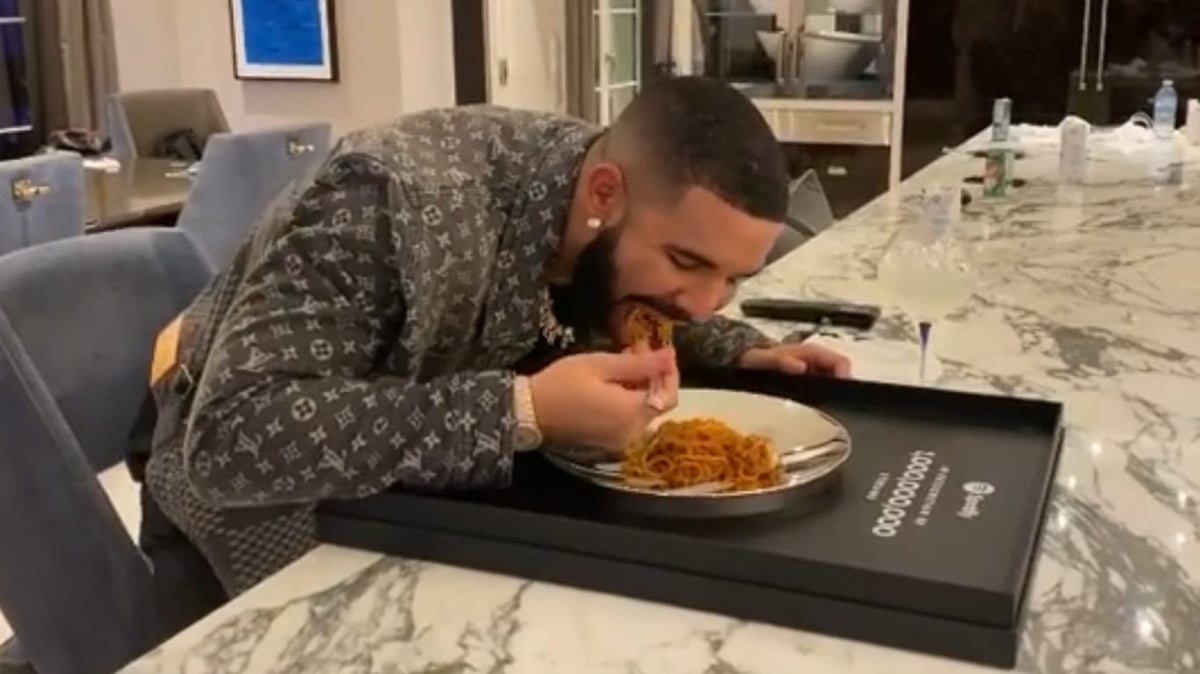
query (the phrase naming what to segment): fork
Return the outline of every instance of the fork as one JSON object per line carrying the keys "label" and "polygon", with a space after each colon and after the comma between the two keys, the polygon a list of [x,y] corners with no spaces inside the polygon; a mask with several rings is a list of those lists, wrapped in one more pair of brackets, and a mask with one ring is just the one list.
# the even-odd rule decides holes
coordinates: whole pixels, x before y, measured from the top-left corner
{"label": "fork", "polygon": [[667,404],[664,398],[663,389],[666,381],[661,377],[650,380],[646,396],[646,405],[660,413],[666,412]]}

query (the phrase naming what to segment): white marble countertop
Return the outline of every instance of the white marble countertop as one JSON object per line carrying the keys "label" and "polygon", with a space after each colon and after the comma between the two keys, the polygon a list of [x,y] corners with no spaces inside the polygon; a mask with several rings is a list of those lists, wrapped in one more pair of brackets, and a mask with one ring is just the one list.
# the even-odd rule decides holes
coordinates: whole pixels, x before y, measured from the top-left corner
{"label": "white marble countertop", "polygon": [[[1006,199],[978,200],[964,210],[964,221],[981,234],[978,289],[970,303],[936,330],[932,372],[936,386],[1061,399],[1067,404],[1067,438],[1023,634],[1019,671],[1043,673],[1200,672],[1200,155],[1188,149],[1181,184],[1156,187],[1145,159],[1097,151],[1087,189],[1060,189],[1054,182],[1058,154],[1053,146],[1030,146],[1016,173],[1030,182]],[[972,665],[608,595],[363,552],[324,546],[134,664],[129,673],[547,672],[874,673],[893,674],[992,671]],[[916,217],[920,186],[979,172],[978,162],[960,154],[944,157],[901,186],[900,199],[883,198],[790,255],[744,288],[741,298],[767,293],[880,302],[872,281],[874,263],[896,221]],[[895,312],[886,315],[869,340],[839,340],[862,378],[913,381],[917,353],[910,326]]]}

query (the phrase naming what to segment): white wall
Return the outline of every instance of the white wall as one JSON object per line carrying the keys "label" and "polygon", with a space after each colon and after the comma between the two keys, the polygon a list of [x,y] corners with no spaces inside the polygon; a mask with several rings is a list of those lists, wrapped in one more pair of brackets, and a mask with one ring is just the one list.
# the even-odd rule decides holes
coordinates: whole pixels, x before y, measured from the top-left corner
{"label": "white wall", "polygon": [[180,54],[175,36],[176,18],[174,1],[156,0],[111,0],[114,37],[120,86],[125,89],[140,89],[178,86],[180,77]]}
{"label": "white wall", "polygon": [[454,104],[451,4],[446,0],[334,0],[340,80],[336,83],[239,81],[233,75],[229,4],[226,0],[112,0],[119,75],[122,89],[182,86],[215,89],[233,129],[243,130],[308,121],[330,121],[336,134],[385,121],[407,112]]}
{"label": "white wall", "polygon": [[451,105],[455,103],[455,68],[453,50],[452,3],[448,0],[395,0],[402,11],[397,12],[397,29],[394,40],[399,60],[400,101],[405,112]]}

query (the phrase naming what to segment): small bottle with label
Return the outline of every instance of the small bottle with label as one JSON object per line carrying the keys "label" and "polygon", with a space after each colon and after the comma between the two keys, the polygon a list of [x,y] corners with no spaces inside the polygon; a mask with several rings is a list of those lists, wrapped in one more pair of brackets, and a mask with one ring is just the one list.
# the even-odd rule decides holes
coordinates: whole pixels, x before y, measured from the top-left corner
{"label": "small bottle with label", "polygon": [[1007,194],[1012,182],[1013,175],[1014,153],[1008,149],[992,149],[987,152],[985,159],[983,182],[983,192],[985,196],[992,197],[1003,196]]}
{"label": "small bottle with label", "polygon": [[1078,185],[1085,183],[1087,166],[1087,151],[1089,132],[1089,126],[1087,122],[1077,117],[1068,117],[1061,125],[1060,160],[1060,179],[1063,184]]}
{"label": "small bottle with label", "polygon": [[1011,132],[1012,101],[1008,98],[999,98],[994,101],[992,121],[992,143],[1009,143]]}

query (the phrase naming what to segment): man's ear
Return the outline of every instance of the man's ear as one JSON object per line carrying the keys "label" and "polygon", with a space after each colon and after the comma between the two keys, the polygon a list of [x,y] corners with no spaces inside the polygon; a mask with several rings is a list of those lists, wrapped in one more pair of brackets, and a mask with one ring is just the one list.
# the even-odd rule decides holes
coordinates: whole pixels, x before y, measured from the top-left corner
{"label": "man's ear", "polygon": [[603,161],[592,166],[586,177],[587,195],[589,211],[600,217],[604,224],[619,222],[623,216],[628,204],[627,188],[621,168],[615,163]]}

